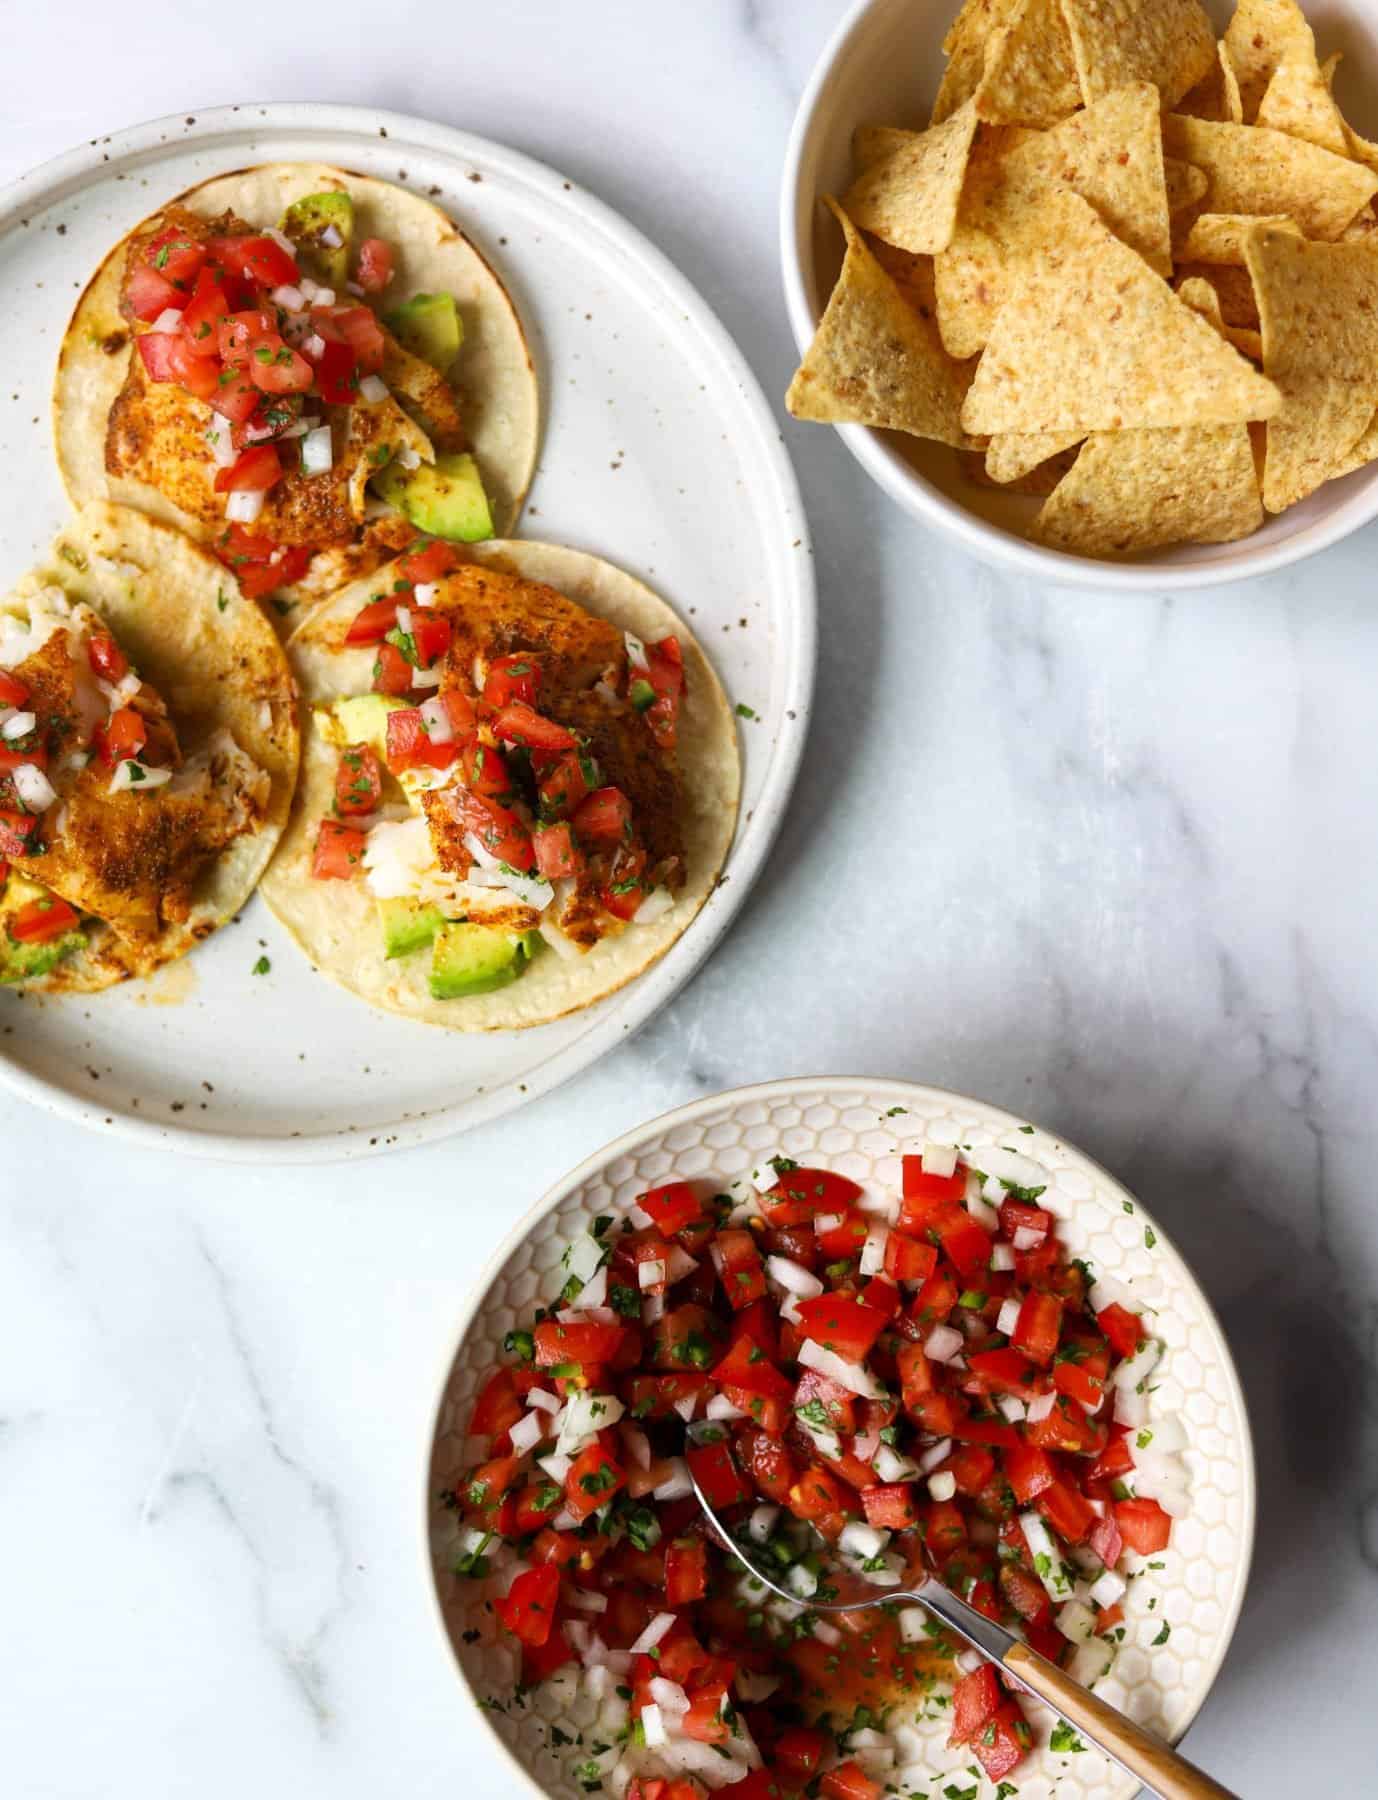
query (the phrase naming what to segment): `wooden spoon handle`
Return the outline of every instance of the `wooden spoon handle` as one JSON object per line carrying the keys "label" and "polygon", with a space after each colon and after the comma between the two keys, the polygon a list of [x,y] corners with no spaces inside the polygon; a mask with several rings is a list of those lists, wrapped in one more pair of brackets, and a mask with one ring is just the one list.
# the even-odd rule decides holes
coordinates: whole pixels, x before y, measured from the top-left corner
{"label": "wooden spoon handle", "polygon": [[1162,1800],[1238,1800],[1232,1793],[1174,1751],[1168,1744],[1092,1693],[1051,1662],[1019,1642],[1004,1657],[1004,1667],[1066,1719],[1080,1729]]}

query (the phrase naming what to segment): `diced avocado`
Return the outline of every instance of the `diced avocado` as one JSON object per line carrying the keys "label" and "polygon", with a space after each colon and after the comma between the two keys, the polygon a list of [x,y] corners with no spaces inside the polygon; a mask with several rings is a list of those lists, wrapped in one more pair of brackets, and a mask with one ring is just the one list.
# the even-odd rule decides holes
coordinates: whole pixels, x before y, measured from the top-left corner
{"label": "diced avocado", "polygon": [[463,342],[463,326],[453,296],[447,293],[417,294],[386,315],[384,322],[403,346],[442,373],[448,371]]}
{"label": "diced avocado", "polygon": [[494,927],[462,922],[444,923],[433,941],[429,987],[432,997],[443,1000],[481,994],[509,985],[523,973],[531,954],[532,933],[513,934]]}
{"label": "diced avocado", "polygon": [[401,697],[372,693],[338,699],[332,705],[332,711],[342,734],[341,741],[347,744],[368,744],[383,758],[386,750],[387,714],[407,704]]}
{"label": "diced avocado", "polygon": [[445,922],[440,909],[405,897],[378,898],[377,905],[383,933],[386,959],[409,955],[429,945]]}
{"label": "diced avocado", "polygon": [[394,462],[373,477],[373,485],[381,496],[421,530],[436,537],[471,543],[493,536],[492,516],[473,455],[466,452],[437,454],[435,462],[407,471]]}
{"label": "diced avocado", "polygon": [[[288,205],[280,227],[297,249],[299,263],[304,273],[321,284],[342,291],[348,276],[349,254],[353,228],[353,204],[349,195],[341,192],[326,192],[304,197]],[[322,241],[328,232],[337,242]]]}
{"label": "diced avocado", "polygon": [[11,938],[5,926],[8,918],[23,906],[48,896],[49,890],[16,874],[11,874],[0,900],[0,984],[10,984],[47,975],[67,956],[86,946],[87,938],[83,932],[75,930],[45,942],[20,943]]}

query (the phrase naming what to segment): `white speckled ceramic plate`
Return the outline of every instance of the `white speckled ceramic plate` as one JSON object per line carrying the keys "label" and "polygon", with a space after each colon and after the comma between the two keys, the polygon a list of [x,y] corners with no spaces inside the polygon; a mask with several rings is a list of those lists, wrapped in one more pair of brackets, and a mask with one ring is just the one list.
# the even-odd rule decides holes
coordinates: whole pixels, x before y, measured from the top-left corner
{"label": "white speckled ceramic plate", "polygon": [[[466,1464],[464,1430],[475,1392],[500,1358],[503,1334],[559,1292],[562,1249],[600,1213],[621,1213],[646,1187],[671,1176],[730,1180],[773,1152],[830,1167],[880,1191],[898,1189],[900,1153],[929,1140],[977,1147],[1006,1142],[1049,1170],[1048,1191],[1040,1203],[1056,1213],[1062,1239],[1097,1271],[1129,1284],[1153,1316],[1166,1350],[1155,1374],[1153,1413],[1180,1417],[1190,1438],[1191,1512],[1174,1525],[1172,1546],[1131,1582],[1125,1603],[1127,1633],[1113,1670],[1096,1690],[1145,1724],[1176,1741],[1197,1715],[1224,1657],[1242,1602],[1253,1548],[1256,1473],[1242,1392],[1218,1319],[1176,1250],[1122,1186],[1080,1151],[996,1108],[935,1089],[867,1078],[803,1078],[741,1089],[693,1103],[631,1133],[590,1158],[543,1198],[498,1252],[467,1303],[437,1412],[427,1471],[426,1520],[434,1590],[442,1623],[470,1699],[511,1699],[516,1666],[469,1582],[450,1573],[459,1523],[435,1498]],[[1019,1800],[1129,1800],[1139,1785],[1091,1750],[1057,1756],[1049,1746],[1052,1715],[1031,1704],[1038,1750],[1018,1774]],[[586,1800],[582,1788],[548,1745],[556,1710],[589,1724],[576,1707],[554,1708],[538,1687],[524,1706],[484,1715],[530,1785],[560,1800]],[[966,1767],[970,1752],[945,1748],[950,1719],[919,1723],[934,1774]],[[1166,1645],[1154,1646],[1165,1622],[1171,1629]]]}
{"label": "white speckled ceramic plate", "polygon": [[[743,793],[737,837],[721,883],[687,934],[654,969],[599,1006],[535,1031],[480,1037],[438,1031],[374,1011],[315,974],[256,897],[239,920],[154,982],[71,1003],[0,996],[0,1078],[27,1097],[86,1123],[204,1154],[270,1160],[348,1155],[443,1135],[511,1109],[576,1073],[634,1030],[686,981],[728,926],[765,858],[791,787],[807,725],[813,671],[814,591],[807,529],[776,421],[741,356],[698,294],[648,242],[600,202],[547,168],[486,140],[402,116],[337,106],[238,106],[142,125],[72,152],[26,177],[0,197],[0,276],[6,295],[6,379],[0,394],[0,582],[15,578],[53,534],[65,511],[47,423],[55,354],[75,297],[112,243],[163,200],[214,173],[259,161],[300,157],[341,163],[432,195],[495,263],[526,324],[544,393],[542,457],[519,532],[599,553],[650,582],[698,634],[731,697],[756,715],[742,721]],[[270,973],[250,973],[266,952]]]}

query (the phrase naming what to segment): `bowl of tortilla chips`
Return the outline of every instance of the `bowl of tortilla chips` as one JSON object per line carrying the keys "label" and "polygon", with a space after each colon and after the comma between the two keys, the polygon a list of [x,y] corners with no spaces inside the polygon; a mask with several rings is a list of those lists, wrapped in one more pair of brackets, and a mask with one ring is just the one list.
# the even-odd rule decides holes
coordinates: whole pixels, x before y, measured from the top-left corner
{"label": "bowl of tortilla chips", "polygon": [[917,519],[942,527],[977,553],[1045,580],[1126,589],[1195,587],[1266,573],[1334,543],[1378,514],[1378,146],[1362,134],[1378,117],[1378,6],[1248,0],[1216,7],[1180,0],[861,0],[829,44],[800,103],[787,158],[781,204],[781,249],[787,304],[801,359],[785,402],[795,418],[834,425],[870,476]]}

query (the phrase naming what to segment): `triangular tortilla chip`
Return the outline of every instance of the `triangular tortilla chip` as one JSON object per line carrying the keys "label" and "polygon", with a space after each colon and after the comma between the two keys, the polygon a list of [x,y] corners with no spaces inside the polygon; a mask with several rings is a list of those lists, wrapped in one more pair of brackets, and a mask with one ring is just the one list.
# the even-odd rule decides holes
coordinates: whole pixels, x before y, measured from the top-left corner
{"label": "triangular tortilla chip", "polygon": [[1262,363],[1262,338],[1258,331],[1228,326],[1224,319],[1218,294],[1208,281],[1201,278],[1188,278],[1179,284],[1177,291],[1182,301],[1206,318],[1225,340],[1257,364]]}
{"label": "triangular tortilla chip", "polygon": [[1089,436],[1074,464],[1032,522],[1029,538],[1047,547],[1092,556],[1128,555],[1176,543],[1216,543],[1233,541],[1254,532],[1264,521],[1248,427],[1243,423],[1217,426],[1117,431]]}
{"label": "triangular tortilla chip", "polygon": [[1254,123],[1264,94],[1280,64],[1289,54],[1315,57],[1314,36],[1296,0],[1240,0],[1222,41],[1236,75],[1241,98],[1243,123]]}
{"label": "triangular tortilla chip", "polygon": [[1052,126],[1076,110],[1082,99],[1061,0],[1018,0],[1005,23],[993,32],[987,44],[984,71],[975,95],[978,117],[990,123],[1022,124],[1041,128]]}
{"label": "triangular tortilla chip", "polygon": [[1150,81],[1160,90],[1164,106],[1172,106],[1206,75],[1216,57],[1215,34],[1199,0],[1063,0],[1082,98],[1087,104],[1130,82]]}
{"label": "triangular tortilla chip", "polygon": [[853,134],[852,147],[853,163],[858,176],[882,161],[904,149],[917,134],[908,129],[873,125],[857,126]]}
{"label": "triangular tortilla chip", "polygon": [[1175,110],[1185,115],[1215,122],[1242,122],[1242,104],[1238,81],[1227,49],[1223,41],[1216,45],[1216,57],[1204,77],[1177,105]]}
{"label": "triangular tortilla chip", "polygon": [[1269,215],[1202,213],[1196,217],[1174,250],[1179,262],[1194,262],[1243,267],[1245,263],[1245,242],[1250,231],[1260,224],[1296,230],[1295,222],[1285,215]]}
{"label": "triangular tortilla chip", "polygon": [[1180,290],[1186,280],[1199,279],[1208,283],[1216,293],[1224,320],[1228,326],[1256,330],[1260,323],[1252,280],[1247,269],[1224,265],[1193,264],[1182,262],[1178,264],[1174,285]]}
{"label": "triangular tortilla chip", "polygon": [[1014,484],[1037,468],[1082,441],[1082,433],[1034,432],[1030,433],[1003,433],[992,438],[985,455],[985,469],[991,480],[1000,485]]}
{"label": "triangular tortilla chip", "polygon": [[842,270],[816,334],[786,396],[786,407],[797,418],[832,423],[857,423],[900,430],[962,447],[967,441],[960,422],[961,404],[971,373],[944,353],[934,320],[922,318],[879,263],[835,200],[827,199],[845,234],[847,248]]}
{"label": "triangular tortilla chip", "polygon": [[988,490],[1000,489],[1007,493],[1045,498],[1052,493],[1077,458],[1081,439],[1074,445],[1063,449],[1037,465],[1009,481],[996,481],[988,472],[985,456],[979,451],[959,452],[959,463],[963,474],[972,484]]}
{"label": "triangular tortilla chip", "polygon": [[1352,450],[1378,409],[1378,240],[1351,244],[1318,244],[1277,229],[1261,227],[1249,236],[1247,255],[1262,321],[1265,370],[1283,395],[1282,409],[1269,421],[1263,489],[1264,504],[1270,512],[1280,512],[1315,490]]}
{"label": "triangular tortilla chip", "polygon": [[1176,158],[1164,156],[1163,162],[1169,214],[1177,214],[1195,205],[1204,198],[1209,184],[1204,172]]}
{"label": "triangular tortilla chip", "polygon": [[1276,69],[1259,104],[1255,123],[1260,127],[1276,129],[1346,158],[1350,154],[1345,125],[1317,63],[1313,42],[1304,50],[1288,54]]}
{"label": "triangular tortilla chip", "polygon": [[964,192],[952,243],[937,264],[939,319],[945,345],[952,354],[967,357],[980,349],[1023,261],[1041,249],[1041,198],[1060,187],[1068,187],[1090,201],[1104,221],[1162,275],[1171,273],[1171,242],[1157,91],[1150,83],[1136,83],[1103,98],[1046,133],[1022,133],[1003,155],[982,149]]}
{"label": "triangular tortilla chip", "polygon": [[988,44],[995,29],[1005,23],[1017,0],[966,0],[943,41],[943,49],[949,59],[932,112],[931,123],[937,125],[947,118],[975,93],[983,74]]}
{"label": "triangular tortilla chip", "polygon": [[1271,416],[1279,404],[1278,393],[1100,221],[1081,196],[1061,191],[1044,201],[1043,254],[1027,262],[1012,295],[999,314],[963,407],[962,424],[971,433],[1124,429],[1190,423],[1219,423]]}
{"label": "triangular tortilla chip", "polygon": [[974,102],[968,101],[945,122],[922,133],[902,133],[903,142],[866,168],[842,200],[843,208],[856,225],[910,252],[931,254],[944,249],[951,240],[965,173],[977,124]]}
{"label": "triangular tortilla chip", "polygon": [[1328,479],[1336,479],[1353,472],[1378,458],[1378,417],[1376,417],[1361,435],[1354,446],[1331,471]]}
{"label": "triangular tortilla chip", "polygon": [[1204,170],[1210,182],[1207,202],[1210,212],[1290,216],[1308,237],[1335,240],[1378,189],[1378,176],[1357,164],[1302,140],[1274,130],[1203,121],[1170,114],[1163,117],[1164,151]]}

